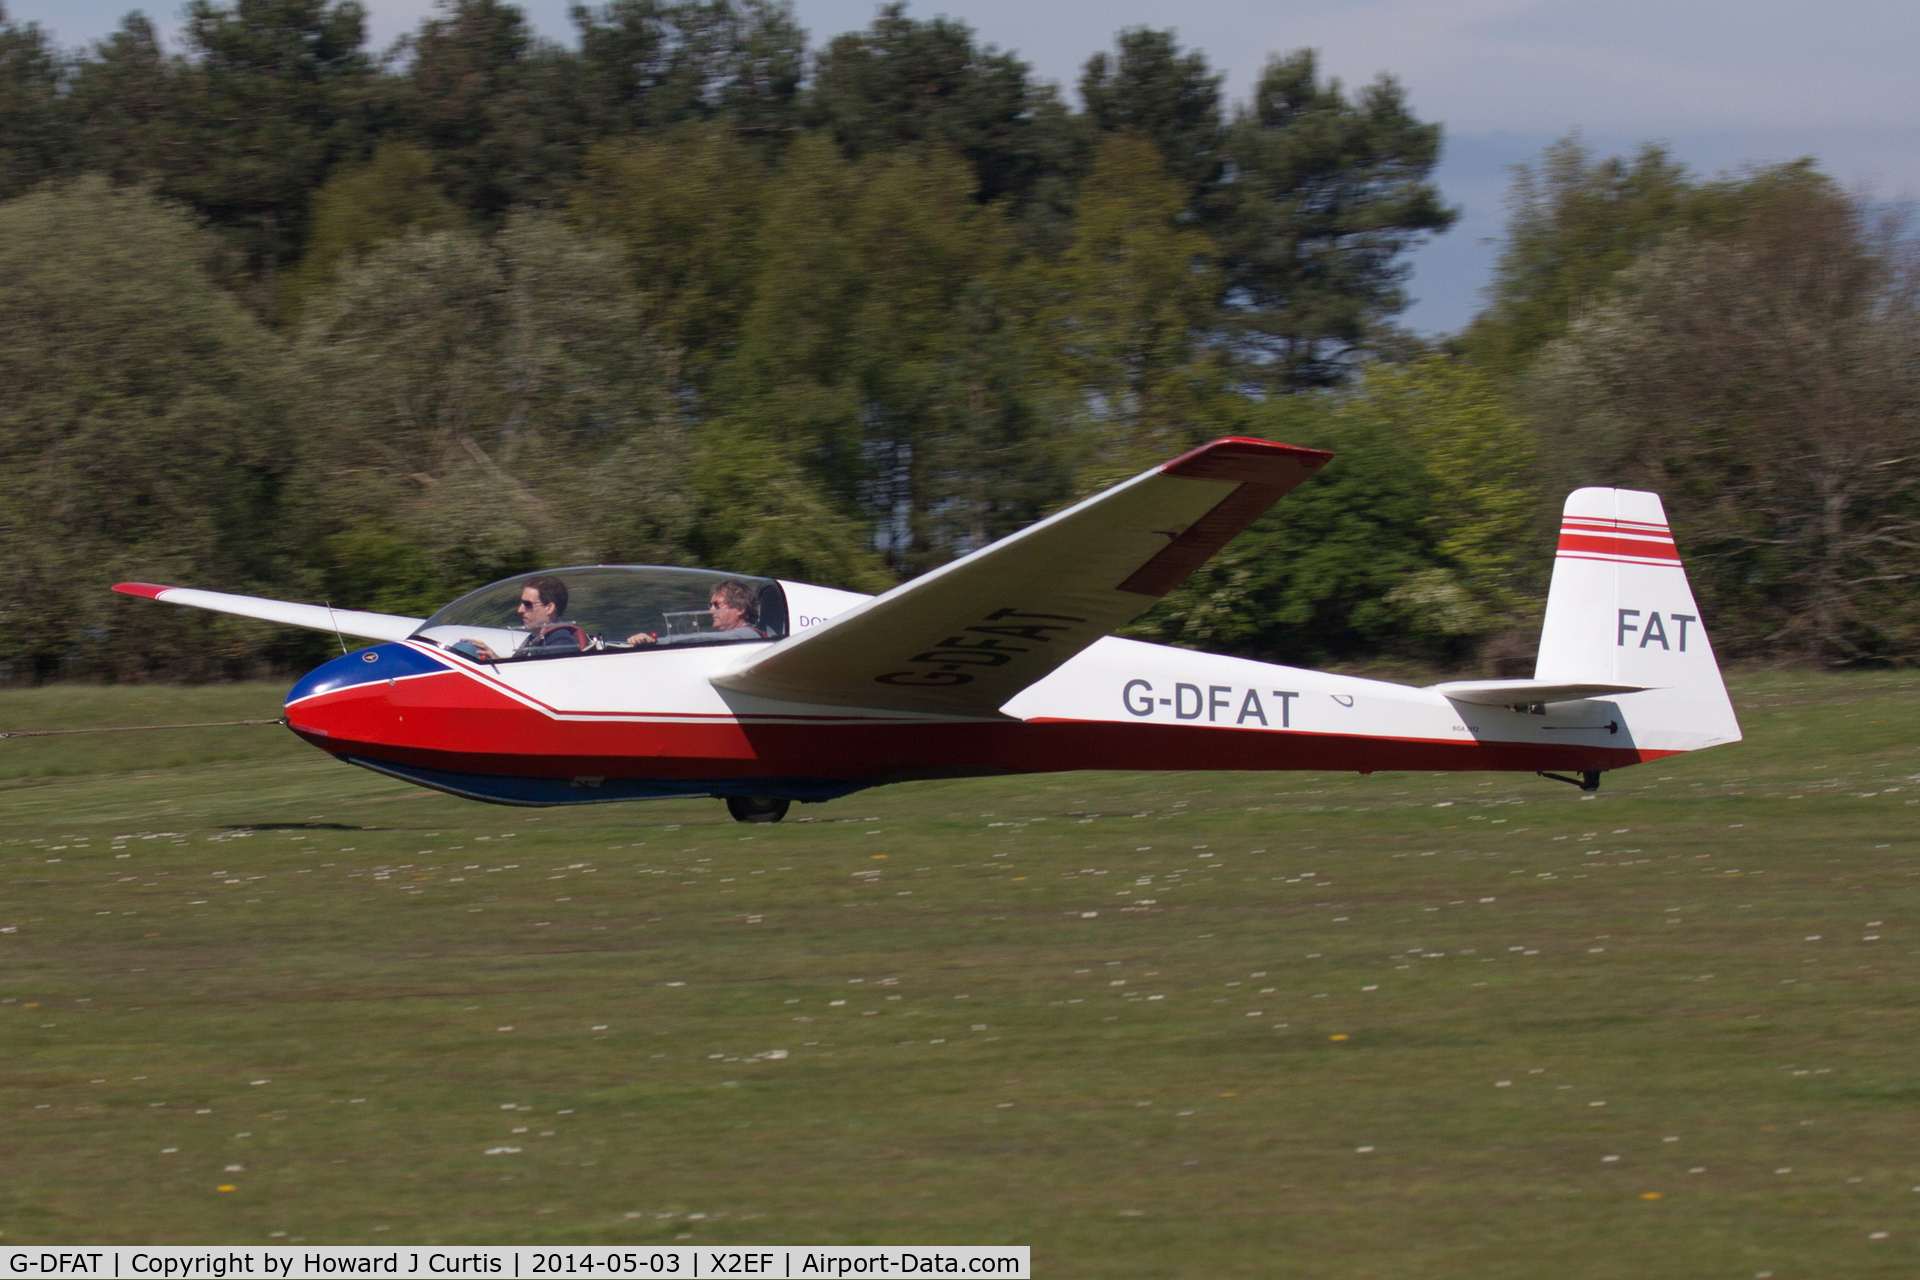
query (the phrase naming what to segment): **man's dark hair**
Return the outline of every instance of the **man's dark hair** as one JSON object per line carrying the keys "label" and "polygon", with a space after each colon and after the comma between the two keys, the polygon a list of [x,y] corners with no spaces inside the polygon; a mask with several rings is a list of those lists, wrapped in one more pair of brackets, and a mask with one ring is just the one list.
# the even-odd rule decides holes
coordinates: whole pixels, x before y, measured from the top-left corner
{"label": "man's dark hair", "polygon": [[569,597],[568,589],[563,581],[553,576],[547,575],[533,578],[523,583],[523,590],[530,587],[536,591],[542,604],[554,607],[556,621],[565,615]]}

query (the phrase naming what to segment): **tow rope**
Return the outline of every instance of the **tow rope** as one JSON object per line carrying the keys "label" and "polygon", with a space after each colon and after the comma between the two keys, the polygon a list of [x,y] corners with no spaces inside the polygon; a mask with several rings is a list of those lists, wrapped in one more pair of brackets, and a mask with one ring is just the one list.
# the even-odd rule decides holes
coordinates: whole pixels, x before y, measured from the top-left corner
{"label": "tow rope", "polygon": [[0,739],[40,737],[85,734],[218,727],[286,725],[285,718],[271,719],[253,719],[222,722],[205,722],[140,726],[123,726],[57,730],[0,731]]}

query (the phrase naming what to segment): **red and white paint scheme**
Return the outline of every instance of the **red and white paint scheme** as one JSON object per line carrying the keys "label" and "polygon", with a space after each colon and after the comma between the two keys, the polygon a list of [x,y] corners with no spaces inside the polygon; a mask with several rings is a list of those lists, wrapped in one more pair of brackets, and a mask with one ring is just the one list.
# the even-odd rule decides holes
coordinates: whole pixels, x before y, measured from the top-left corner
{"label": "red and white paint scheme", "polygon": [[1129,641],[1110,634],[1145,611],[1332,456],[1321,451],[1243,437],[1216,440],[877,597],[745,575],[640,566],[578,566],[497,582],[423,620],[141,583],[115,587],[128,594],[385,642],[327,662],[290,691],[286,722],[296,734],[340,759],[439,790],[493,802],[540,805],[691,796],[719,796],[742,821],[776,821],[793,801],[826,801],[872,785],[929,778],[1089,769],[1562,771],[1590,791],[1605,770],[1739,740],[1741,734],[1656,494],[1590,487],[1568,497],[1534,679],[1452,682],[1420,688]]}

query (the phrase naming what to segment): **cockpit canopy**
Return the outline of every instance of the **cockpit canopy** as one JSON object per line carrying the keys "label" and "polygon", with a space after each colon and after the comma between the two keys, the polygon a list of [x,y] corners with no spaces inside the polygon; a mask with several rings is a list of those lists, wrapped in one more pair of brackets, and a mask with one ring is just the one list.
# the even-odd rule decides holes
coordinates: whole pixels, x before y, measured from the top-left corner
{"label": "cockpit canopy", "polygon": [[[698,569],[599,565],[544,570],[497,581],[457,599],[427,619],[415,636],[449,648],[470,640],[504,659],[524,648],[533,634],[521,622],[517,608],[525,588],[545,579],[557,579],[565,588],[565,605],[552,622],[578,628],[578,645],[568,641],[561,651],[544,647],[538,656],[615,651],[636,648],[735,643],[784,638],[788,631],[787,604],[780,584],[770,579]],[[717,634],[710,602],[717,594],[746,601],[745,625]],[[653,637],[634,646],[634,636]]]}

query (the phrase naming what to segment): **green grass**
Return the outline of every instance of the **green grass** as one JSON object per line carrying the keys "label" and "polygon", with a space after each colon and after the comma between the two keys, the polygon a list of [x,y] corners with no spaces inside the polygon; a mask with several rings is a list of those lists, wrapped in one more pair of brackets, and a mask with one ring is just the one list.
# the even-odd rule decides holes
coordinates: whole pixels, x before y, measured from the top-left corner
{"label": "green grass", "polygon": [[[712,800],[528,812],[453,801],[334,763],[273,728],[0,741],[0,1189],[0,1242],[405,1242],[1026,1243],[1044,1277],[1908,1277],[1920,1270],[1920,1019],[1919,681],[1911,675],[1755,675],[1737,683],[1747,743],[1610,775],[1600,796],[1512,775],[1074,775],[902,786],[796,812],[780,827],[734,825]],[[200,690],[53,689],[0,693],[0,729],[275,715],[277,686]]]}

